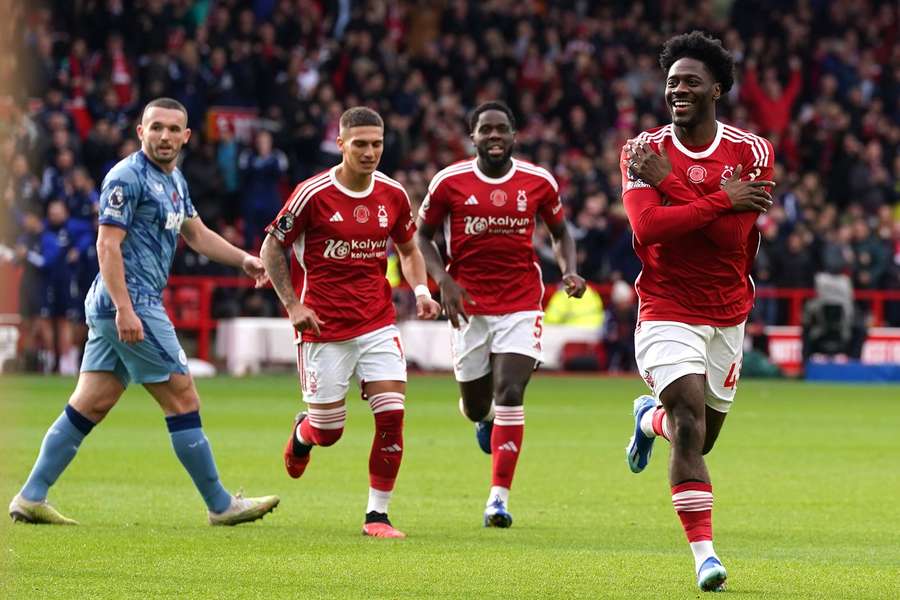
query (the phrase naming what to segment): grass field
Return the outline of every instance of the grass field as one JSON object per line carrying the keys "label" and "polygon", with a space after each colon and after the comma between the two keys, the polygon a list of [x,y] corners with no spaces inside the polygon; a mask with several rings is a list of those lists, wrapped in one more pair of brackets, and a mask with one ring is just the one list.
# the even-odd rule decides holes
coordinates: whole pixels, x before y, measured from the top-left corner
{"label": "grass field", "polygon": [[[50,500],[83,525],[69,528],[25,526],[1,519],[0,598],[503,598],[696,598],[690,553],[669,500],[663,441],[647,471],[635,477],[626,468],[623,451],[631,426],[631,399],[644,389],[639,380],[538,377],[528,389],[526,438],[510,505],[516,524],[507,531],[481,528],[481,514],[489,483],[489,458],[477,450],[471,426],[457,413],[455,387],[449,377],[415,377],[409,384],[405,458],[390,516],[410,537],[403,541],[374,540],[360,535],[367,486],[366,469],[372,426],[367,406],[353,399],[344,438],[333,448],[316,450],[305,477],[297,482],[284,475],[280,453],[292,417],[299,405],[293,377],[200,380],[204,424],[226,488],[281,495],[282,505],[264,521],[235,528],[209,528],[201,501],[171,450],[161,413],[142,388],[131,389],[104,423],[87,438],[78,457],[51,492]],[[741,598],[900,598],[900,389],[747,381],[742,382],[737,404],[709,461],[714,483],[716,548],[729,570],[729,595]],[[6,378],[0,381],[0,500],[7,502],[25,479],[46,428],[59,413],[72,387],[72,380],[53,378]]]}

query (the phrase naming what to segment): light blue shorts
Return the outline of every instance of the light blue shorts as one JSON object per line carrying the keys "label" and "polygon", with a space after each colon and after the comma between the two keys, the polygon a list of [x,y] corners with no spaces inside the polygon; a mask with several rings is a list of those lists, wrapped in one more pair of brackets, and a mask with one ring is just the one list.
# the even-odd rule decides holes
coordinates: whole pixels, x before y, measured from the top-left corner
{"label": "light blue shorts", "polygon": [[156,305],[134,307],[142,323],[144,332],[144,340],[134,344],[127,344],[119,340],[115,322],[115,313],[87,314],[89,332],[81,367],[81,372],[94,371],[113,372],[126,387],[132,381],[141,384],[168,381],[172,373],[188,374],[187,357],[178,340],[174,327],[162,306]]}

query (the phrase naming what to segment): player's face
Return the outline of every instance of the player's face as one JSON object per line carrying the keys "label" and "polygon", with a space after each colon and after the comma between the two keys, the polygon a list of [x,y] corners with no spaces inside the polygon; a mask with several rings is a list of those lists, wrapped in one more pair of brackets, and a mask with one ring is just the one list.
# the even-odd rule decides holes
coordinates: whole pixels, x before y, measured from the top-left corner
{"label": "player's face", "polygon": [[343,156],[343,166],[353,173],[363,175],[373,173],[377,168],[383,152],[384,134],[383,128],[375,126],[360,126],[341,130],[341,134],[337,139],[337,144]]}
{"label": "player's face", "polygon": [[162,165],[169,165],[174,163],[182,147],[190,138],[191,130],[187,128],[187,116],[179,110],[156,107],[151,107],[145,111],[142,122],[137,129],[138,135],[142,143],[142,150],[156,163]]}
{"label": "player's face", "polygon": [[475,146],[478,157],[488,165],[500,166],[508,162],[511,156],[515,140],[515,132],[508,117],[503,111],[495,110],[488,110],[480,114],[471,137]]}
{"label": "player's face", "polygon": [[699,124],[706,119],[715,119],[714,101],[720,94],[721,87],[719,83],[715,82],[711,73],[702,62],[696,59],[684,57],[676,61],[669,70],[666,81],[665,94],[666,103],[672,115],[673,122],[676,126],[689,127]]}

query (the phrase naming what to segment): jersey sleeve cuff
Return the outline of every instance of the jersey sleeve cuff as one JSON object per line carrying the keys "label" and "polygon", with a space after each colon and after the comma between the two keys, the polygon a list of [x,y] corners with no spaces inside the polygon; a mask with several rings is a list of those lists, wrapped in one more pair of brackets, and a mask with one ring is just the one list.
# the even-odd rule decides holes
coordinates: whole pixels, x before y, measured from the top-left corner
{"label": "jersey sleeve cuff", "polygon": [[129,229],[127,225],[113,219],[109,219],[99,218],[97,222],[101,225],[108,225],[113,226],[127,231]]}

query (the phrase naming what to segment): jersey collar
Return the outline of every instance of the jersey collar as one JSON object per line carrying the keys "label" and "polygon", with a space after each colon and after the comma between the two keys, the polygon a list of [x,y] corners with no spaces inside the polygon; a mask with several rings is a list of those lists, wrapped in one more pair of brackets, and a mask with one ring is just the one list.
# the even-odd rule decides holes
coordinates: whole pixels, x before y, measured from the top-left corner
{"label": "jersey collar", "polygon": [[338,165],[329,170],[329,176],[332,183],[337,189],[346,195],[355,198],[364,198],[370,195],[374,188],[375,181],[375,177],[374,173],[371,175],[369,185],[365,190],[359,191],[354,191],[342,185],[338,180],[336,176],[336,171],[339,165]]}
{"label": "jersey collar", "polygon": [[501,184],[511,179],[517,170],[517,165],[518,161],[516,159],[512,159],[512,165],[508,172],[499,178],[492,178],[483,173],[479,168],[477,162],[477,157],[472,161],[474,174],[481,180],[490,184]]}
{"label": "jersey collar", "polygon": [[714,139],[706,149],[699,152],[694,152],[690,150],[681,143],[674,131],[674,126],[668,125],[674,146],[683,154],[694,159],[701,159],[706,158],[713,154],[717,148],[723,135],[724,127],[721,122],[716,121],[716,133]]}

